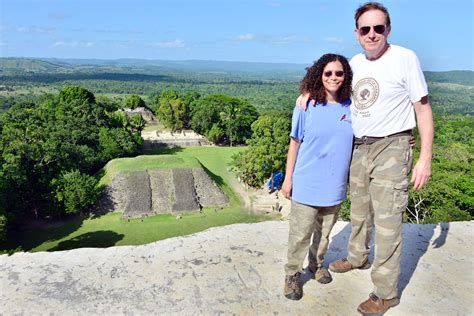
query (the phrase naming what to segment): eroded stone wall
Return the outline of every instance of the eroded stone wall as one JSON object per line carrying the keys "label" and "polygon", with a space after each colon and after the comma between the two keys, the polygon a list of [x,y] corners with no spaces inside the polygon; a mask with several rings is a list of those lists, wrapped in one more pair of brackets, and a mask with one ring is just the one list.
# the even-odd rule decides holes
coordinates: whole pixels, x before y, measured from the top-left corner
{"label": "eroded stone wall", "polygon": [[97,207],[103,212],[118,211],[123,212],[124,217],[140,217],[157,214],[200,211],[202,207],[228,204],[228,198],[206,172],[203,168],[177,168],[175,169],[160,169],[121,173],[116,175],[112,180],[111,185],[106,187],[104,195]]}

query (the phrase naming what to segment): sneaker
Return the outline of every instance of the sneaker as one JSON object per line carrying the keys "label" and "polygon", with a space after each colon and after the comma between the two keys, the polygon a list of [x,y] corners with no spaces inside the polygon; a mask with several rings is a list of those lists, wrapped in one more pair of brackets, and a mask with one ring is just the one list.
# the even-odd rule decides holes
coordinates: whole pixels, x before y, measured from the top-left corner
{"label": "sneaker", "polygon": [[333,272],[339,273],[343,273],[354,269],[360,269],[364,270],[370,268],[370,264],[368,260],[368,258],[361,266],[357,267],[353,266],[347,259],[348,258],[344,258],[333,262],[329,264],[329,270]]}
{"label": "sneaker", "polygon": [[301,274],[302,273],[298,272],[293,275],[288,276],[288,275],[285,277],[284,294],[286,298],[293,300],[299,300],[301,299],[303,295],[303,291],[302,286],[300,280],[300,276]]}
{"label": "sneaker", "polygon": [[382,299],[376,296],[375,294],[371,293],[368,300],[365,301],[358,306],[358,312],[365,316],[380,316],[384,314],[388,309],[395,306],[399,304],[400,301],[398,297],[390,299]]}
{"label": "sneaker", "polygon": [[322,267],[320,267],[316,272],[314,275],[314,279],[315,278],[317,282],[324,284],[330,283],[332,281],[332,277],[328,270],[326,268]]}

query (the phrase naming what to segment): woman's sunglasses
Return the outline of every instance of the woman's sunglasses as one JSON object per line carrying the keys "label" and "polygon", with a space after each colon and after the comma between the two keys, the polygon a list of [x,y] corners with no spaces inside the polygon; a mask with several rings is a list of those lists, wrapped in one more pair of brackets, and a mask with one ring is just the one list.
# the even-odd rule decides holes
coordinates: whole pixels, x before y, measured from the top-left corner
{"label": "woman's sunglasses", "polygon": [[[358,29],[358,31],[361,36],[365,36],[366,35],[370,32],[371,26],[363,26]],[[382,34],[384,33],[386,29],[385,25],[377,25],[373,26],[374,31],[378,34]]]}
{"label": "woman's sunglasses", "polygon": [[[334,73],[336,77],[343,77],[344,75],[344,71],[335,71]],[[331,77],[333,73],[333,71],[326,71],[325,73],[324,71],[324,76],[327,77]]]}

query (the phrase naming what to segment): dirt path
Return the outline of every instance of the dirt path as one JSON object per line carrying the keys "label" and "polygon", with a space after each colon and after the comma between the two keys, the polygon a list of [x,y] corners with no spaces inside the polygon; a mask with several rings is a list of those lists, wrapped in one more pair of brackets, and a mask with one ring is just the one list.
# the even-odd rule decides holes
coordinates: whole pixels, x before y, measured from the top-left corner
{"label": "dirt path", "polygon": [[288,215],[290,210],[290,201],[282,197],[282,195],[277,192],[269,193],[266,187],[260,189],[256,189],[246,188],[243,183],[239,182],[235,176],[231,176],[231,186],[242,199],[244,203],[245,208],[253,212],[262,213],[270,213],[277,212],[281,213],[281,217],[285,219]]}

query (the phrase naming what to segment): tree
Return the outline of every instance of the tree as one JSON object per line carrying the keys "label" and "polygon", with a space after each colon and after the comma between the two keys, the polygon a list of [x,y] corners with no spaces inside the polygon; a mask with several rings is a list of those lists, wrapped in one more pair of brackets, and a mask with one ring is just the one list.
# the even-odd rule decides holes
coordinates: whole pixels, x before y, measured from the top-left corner
{"label": "tree", "polygon": [[141,107],[146,108],[147,106],[145,102],[139,95],[133,94],[128,96],[127,96],[124,101],[124,104],[126,108],[135,109],[139,107]]}
{"label": "tree", "polygon": [[[209,138],[214,138],[220,142],[227,143],[231,145],[244,143],[246,139],[250,137],[251,133],[251,124],[257,119],[258,114],[254,106],[247,102],[237,98],[225,95],[211,95],[198,99],[193,105],[191,124],[192,128],[197,132],[205,135]],[[220,140],[214,136],[221,135]],[[223,133],[217,133],[217,131],[223,131]]]}
{"label": "tree", "polygon": [[32,103],[17,103],[0,116],[0,202],[4,202],[0,207],[0,231],[14,221],[18,221],[27,216],[33,215],[37,217],[54,216],[70,212],[79,207],[89,205],[90,200],[85,199],[85,196],[94,197],[95,190],[89,177],[103,167],[107,160],[136,153],[142,141],[140,134],[133,125],[139,123],[132,120],[131,127],[127,129],[119,125],[114,117],[102,103],[96,103],[94,95],[84,89],[77,87],[67,87],[56,96],[47,96],[39,105]]}
{"label": "tree", "polygon": [[0,242],[5,240],[6,238],[8,227],[8,220],[6,211],[5,207],[6,201],[6,186],[7,184],[3,176],[3,173],[0,167]]}
{"label": "tree", "polygon": [[247,149],[233,156],[231,164],[232,169],[243,182],[252,187],[259,187],[278,170],[285,170],[286,158],[289,141],[289,134],[291,126],[291,120],[289,116],[282,114],[271,114],[262,116],[252,124],[252,137],[246,142],[249,146]]}
{"label": "tree", "polygon": [[[435,115],[436,132],[433,150],[432,171],[431,179],[425,187],[419,191],[410,190],[409,199],[406,216],[406,220],[415,223],[436,223],[444,221],[472,220],[474,213],[474,180],[472,176],[474,172],[474,118],[469,116],[455,115],[447,115],[439,116]],[[415,147],[415,159],[419,154],[418,147]]]}
{"label": "tree", "polygon": [[210,130],[207,134],[207,137],[211,142],[216,143],[220,143],[224,137],[225,135],[225,133],[223,129],[217,124],[213,124],[212,128]]}
{"label": "tree", "polygon": [[158,99],[159,105],[156,114],[158,118],[165,127],[169,128],[174,131],[182,129],[188,125],[188,116],[189,108],[186,103],[182,100],[177,92],[173,90],[165,90]]}
{"label": "tree", "polygon": [[226,96],[220,95],[210,95],[201,98],[195,102],[192,109],[191,118],[191,125],[192,129],[198,133],[203,134],[207,134],[211,129],[214,124],[219,124],[220,120],[220,116],[219,115],[223,108],[226,101]]}
{"label": "tree", "polygon": [[102,190],[98,186],[98,180],[93,177],[86,174],[82,174],[77,170],[74,171],[62,172],[59,179],[54,179],[52,182],[53,187],[55,187],[55,199],[64,205],[66,213],[76,213],[95,204],[99,197]]}
{"label": "tree", "polygon": [[105,128],[101,128],[99,132],[99,142],[100,150],[102,161],[108,161],[116,157],[125,156],[130,156],[136,153],[143,141],[141,137],[137,134],[132,134],[129,130],[125,129],[120,129],[116,128],[112,129]]}
{"label": "tree", "polygon": [[223,110],[219,113],[222,126],[224,126],[225,132],[231,146],[235,143],[244,143],[245,140],[250,137],[252,133],[251,126],[253,122],[257,119],[258,113],[253,105],[245,101],[242,101],[236,98],[230,98]]}
{"label": "tree", "polygon": [[74,101],[75,102],[80,102],[95,103],[95,97],[91,92],[86,89],[80,87],[74,86],[69,86],[62,89],[59,94],[59,99],[61,103],[68,104]]}

